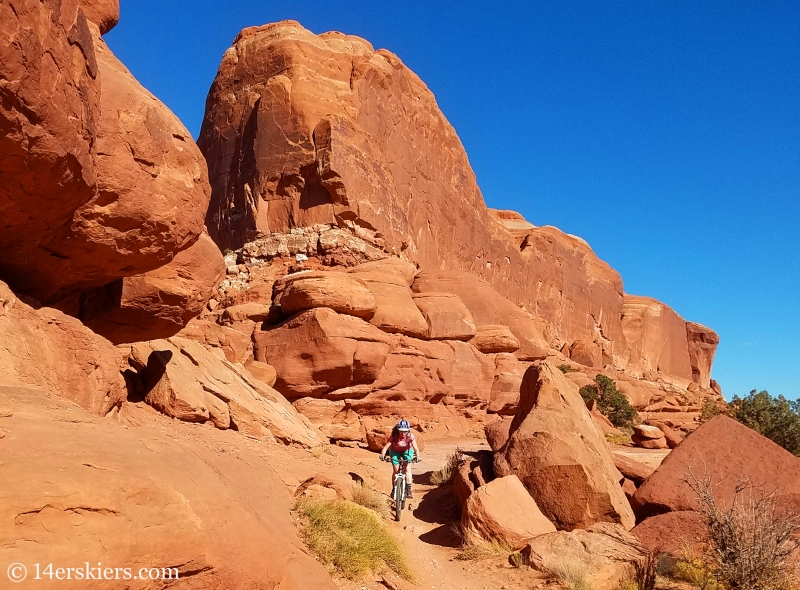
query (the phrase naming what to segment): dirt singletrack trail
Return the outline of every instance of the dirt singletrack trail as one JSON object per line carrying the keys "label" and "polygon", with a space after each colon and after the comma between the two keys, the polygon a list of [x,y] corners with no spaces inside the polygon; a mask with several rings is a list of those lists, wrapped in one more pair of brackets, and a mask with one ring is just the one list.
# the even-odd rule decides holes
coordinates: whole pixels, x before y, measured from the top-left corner
{"label": "dirt singletrack trail", "polygon": [[[452,528],[460,519],[460,508],[450,485],[439,487],[430,485],[430,474],[445,465],[449,456],[458,449],[468,453],[490,449],[485,441],[469,438],[426,441],[420,462],[412,465],[413,477],[413,498],[402,513],[401,522],[387,521],[387,526],[401,542],[414,575],[413,582],[398,579],[394,576],[375,575],[359,582],[339,581],[339,586],[345,590],[375,589],[380,590],[393,587],[399,590],[424,589],[447,590],[494,590],[538,587],[536,575],[511,567],[505,556],[477,561],[463,561],[458,558],[461,539]],[[389,497],[391,469],[385,463],[375,488]]]}

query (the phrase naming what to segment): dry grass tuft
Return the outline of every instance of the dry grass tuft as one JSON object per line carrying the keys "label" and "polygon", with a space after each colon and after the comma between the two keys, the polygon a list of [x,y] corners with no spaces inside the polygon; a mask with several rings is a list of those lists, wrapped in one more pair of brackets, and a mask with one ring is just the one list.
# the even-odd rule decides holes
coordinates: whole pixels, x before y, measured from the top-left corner
{"label": "dry grass tuft", "polygon": [[353,502],[372,510],[382,517],[386,517],[390,516],[389,504],[387,498],[374,489],[363,482],[355,482],[352,487]]}
{"label": "dry grass tuft", "polygon": [[502,558],[508,559],[514,552],[512,548],[505,543],[496,540],[488,541],[483,541],[475,539],[466,535],[459,523],[454,523],[451,527],[452,531],[461,539],[461,544],[458,549],[457,559],[464,561],[481,561],[489,559]]}
{"label": "dry grass tuft", "polygon": [[430,477],[431,484],[435,486],[442,486],[451,482],[454,475],[460,464],[465,458],[463,451],[457,448],[448,458],[444,466],[439,470],[432,473]]}
{"label": "dry grass tuft", "polygon": [[623,433],[618,434],[614,433],[608,433],[604,435],[606,440],[609,444],[620,445],[631,444],[632,440],[630,435]]}
{"label": "dry grass tuft", "polygon": [[564,559],[562,560],[554,561],[544,564],[544,568],[549,574],[557,579],[569,590],[595,590],[588,578],[588,569],[586,564],[576,560]]}
{"label": "dry grass tuft", "polygon": [[300,517],[300,534],[306,544],[322,563],[344,578],[357,580],[372,572],[378,573],[388,568],[404,578],[411,580],[411,572],[399,543],[384,526],[379,516],[373,511],[352,502],[342,500],[330,501],[302,498],[295,508]]}

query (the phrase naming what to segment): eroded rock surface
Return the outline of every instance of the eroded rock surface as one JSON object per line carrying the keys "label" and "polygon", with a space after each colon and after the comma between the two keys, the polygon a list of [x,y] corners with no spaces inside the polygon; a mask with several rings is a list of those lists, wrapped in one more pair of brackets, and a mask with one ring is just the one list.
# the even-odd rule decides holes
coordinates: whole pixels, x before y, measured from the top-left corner
{"label": "eroded rock surface", "polygon": [[522,382],[519,406],[510,428],[510,435],[503,447],[495,452],[495,471],[498,477],[513,474],[518,476],[547,518],[562,530],[586,528],[597,522],[621,523],[627,530],[634,526],[634,515],[620,487],[621,475],[615,467],[610,448],[595,425],[578,391],[578,387],[567,380],[560,371],[548,363],[539,361],[528,368]]}
{"label": "eroded rock surface", "polygon": [[[64,400],[49,396],[42,390],[0,387],[0,406],[8,410],[0,420],[1,427],[10,434],[2,440],[3,461],[0,465],[0,558],[5,562],[82,564],[87,561],[122,567],[138,567],[178,568],[179,580],[169,584],[176,588],[336,588],[327,571],[309,554],[298,537],[289,514],[294,499],[264,457],[262,449],[248,448],[240,434],[212,429],[189,435],[179,428],[157,428],[97,418]],[[80,588],[97,589],[125,585],[133,589],[153,588],[151,580],[110,581],[79,581]],[[64,588],[65,581],[44,578],[38,583],[44,588]]]}
{"label": "eroded rock surface", "polygon": [[123,363],[121,354],[110,342],[92,332],[77,320],[55,309],[29,305],[15,296],[7,286],[0,281],[0,386],[34,387],[52,394],[66,397],[93,414],[104,415],[123,402],[128,394],[120,371]]}

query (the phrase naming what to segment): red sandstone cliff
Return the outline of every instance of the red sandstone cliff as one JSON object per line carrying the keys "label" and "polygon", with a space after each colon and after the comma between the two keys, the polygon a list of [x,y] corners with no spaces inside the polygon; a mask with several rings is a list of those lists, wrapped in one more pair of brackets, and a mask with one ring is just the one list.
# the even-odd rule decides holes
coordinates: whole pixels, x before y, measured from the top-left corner
{"label": "red sandstone cliff", "polygon": [[651,370],[663,376],[691,379],[685,323],[669,309],[676,321],[648,323],[648,337],[668,341],[675,352],[653,359],[647,344],[627,341],[625,296],[620,275],[595,255],[586,242],[552,227],[536,227],[514,212],[488,210],[460,141],[425,84],[392,53],[375,49],[365,40],[337,33],[313,34],[292,21],[244,29],[225,54],[209,95],[199,144],[209,163],[212,198],[207,220],[210,233],[221,248],[239,248],[259,232],[280,231],[322,223],[342,226],[427,270],[467,271],[488,281],[495,290],[534,315],[546,340],[556,349],[595,349],[599,368],[606,364],[640,373]]}

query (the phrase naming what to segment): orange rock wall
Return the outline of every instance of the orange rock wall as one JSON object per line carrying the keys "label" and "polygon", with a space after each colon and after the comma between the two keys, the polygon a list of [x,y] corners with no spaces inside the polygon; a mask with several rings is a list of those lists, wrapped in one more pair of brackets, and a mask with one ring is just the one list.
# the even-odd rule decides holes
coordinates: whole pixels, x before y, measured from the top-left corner
{"label": "orange rock wall", "polygon": [[596,257],[587,244],[552,227],[529,227],[510,216],[511,229],[488,212],[461,142],[424,83],[388,50],[375,51],[367,41],[333,32],[316,36],[293,21],[245,29],[226,52],[208,98],[206,115],[198,142],[208,161],[213,198],[206,224],[220,248],[238,248],[248,240],[248,231],[278,231],[322,222],[346,225],[428,270],[465,270],[488,281],[496,291],[542,319],[547,327],[546,340],[558,346],[586,336],[603,338],[616,361],[624,358],[627,348],[621,323],[623,290],[620,275]]}

